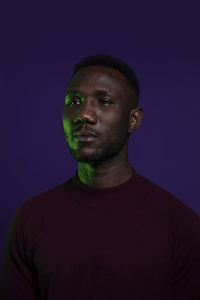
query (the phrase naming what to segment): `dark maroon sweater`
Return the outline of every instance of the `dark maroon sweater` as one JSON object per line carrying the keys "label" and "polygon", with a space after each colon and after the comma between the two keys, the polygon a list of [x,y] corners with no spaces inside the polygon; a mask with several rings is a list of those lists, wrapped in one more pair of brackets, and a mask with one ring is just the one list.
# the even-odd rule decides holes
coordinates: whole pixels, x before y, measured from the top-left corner
{"label": "dark maroon sweater", "polygon": [[27,200],[18,208],[13,217],[7,240],[1,276],[0,300],[7,300],[99,300],[187,300],[200,300],[200,217],[190,208],[164,189],[139,174],[133,168],[133,175],[126,183],[110,188],[93,188],[80,183],[77,173],[67,181],[53,188]]}

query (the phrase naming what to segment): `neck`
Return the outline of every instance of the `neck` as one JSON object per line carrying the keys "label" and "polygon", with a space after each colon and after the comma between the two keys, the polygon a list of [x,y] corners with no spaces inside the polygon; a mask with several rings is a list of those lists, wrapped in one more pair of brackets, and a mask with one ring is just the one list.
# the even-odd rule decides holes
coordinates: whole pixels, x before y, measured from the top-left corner
{"label": "neck", "polygon": [[89,164],[81,162],[78,163],[78,174],[79,180],[83,183],[88,185],[88,186],[100,188],[106,188],[116,186],[121,184],[129,180],[133,172],[132,168],[127,159],[123,161],[119,160],[111,163],[110,161],[106,161],[96,166],[93,166]]}

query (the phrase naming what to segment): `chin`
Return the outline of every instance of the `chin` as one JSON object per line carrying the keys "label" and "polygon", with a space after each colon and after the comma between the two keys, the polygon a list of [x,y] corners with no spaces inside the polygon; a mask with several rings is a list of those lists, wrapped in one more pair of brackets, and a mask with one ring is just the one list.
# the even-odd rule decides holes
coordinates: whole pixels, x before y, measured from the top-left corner
{"label": "chin", "polygon": [[80,162],[90,164],[92,165],[101,163],[102,162],[102,158],[94,154],[86,155],[82,154],[82,156],[79,152],[79,154],[77,153],[72,155],[74,159],[78,162]]}

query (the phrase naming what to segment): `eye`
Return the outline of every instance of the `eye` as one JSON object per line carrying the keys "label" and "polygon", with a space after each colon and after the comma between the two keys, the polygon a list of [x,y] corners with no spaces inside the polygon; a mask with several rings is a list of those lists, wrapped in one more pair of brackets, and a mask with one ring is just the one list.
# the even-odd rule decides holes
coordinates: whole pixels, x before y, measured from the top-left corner
{"label": "eye", "polygon": [[106,99],[100,99],[100,102],[104,103],[105,106],[113,104],[112,103],[112,102]]}
{"label": "eye", "polygon": [[[77,96],[67,96],[66,99],[66,104],[69,106],[74,106],[74,104],[76,105],[79,101],[79,105],[81,101],[81,97]],[[113,102],[108,99],[104,98],[99,98],[98,102],[99,100],[100,104],[101,102],[103,106],[110,106],[112,103]]]}
{"label": "eye", "polygon": [[71,105],[73,105],[75,103],[76,105],[77,101],[81,101],[81,99],[79,97],[75,96],[73,97],[71,97],[71,99],[68,104]]}

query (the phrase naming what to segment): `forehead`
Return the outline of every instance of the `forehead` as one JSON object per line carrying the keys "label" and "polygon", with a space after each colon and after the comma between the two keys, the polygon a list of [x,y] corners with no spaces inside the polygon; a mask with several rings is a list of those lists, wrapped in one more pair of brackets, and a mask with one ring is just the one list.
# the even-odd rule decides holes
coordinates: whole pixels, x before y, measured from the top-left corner
{"label": "forehead", "polygon": [[79,69],[72,79],[69,84],[67,90],[77,90],[81,93],[88,93],[91,91],[98,89],[103,89],[108,91],[111,95],[116,96],[122,97],[126,95],[128,89],[128,85],[126,77],[122,73],[117,70],[110,67],[96,65],[98,66],[90,66]]}

